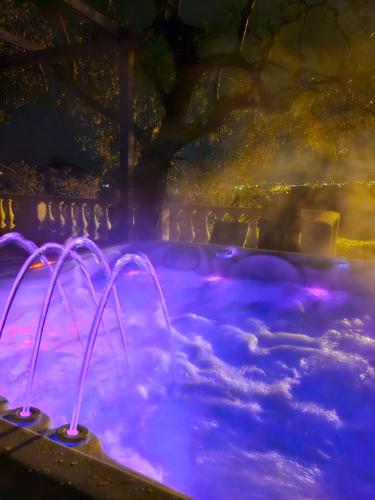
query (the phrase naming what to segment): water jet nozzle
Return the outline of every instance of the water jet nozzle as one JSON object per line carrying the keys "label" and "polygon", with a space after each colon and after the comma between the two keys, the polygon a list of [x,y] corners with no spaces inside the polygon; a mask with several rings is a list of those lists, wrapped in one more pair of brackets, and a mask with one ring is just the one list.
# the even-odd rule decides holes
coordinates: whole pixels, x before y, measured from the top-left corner
{"label": "water jet nozzle", "polygon": [[0,411],[6,410],[8,405],[8,400],[5,398],[1,396],[0,397]]}
{"label": "water jet nozzle", "polygon": [[57,428],[55,432],[55,437],[60,441],[67,444],[76,445],[82,444],[87,441],[90,436],[90,432],[87,428],[83,426],[78,424],[76,429],[72,429],[68,423]]}
{"label": "water jet nozzle", "polygon": [[20,407],[9,411],[4,417],[5,418],[10,421],[19,424],[33,424],[40,420],[42,416],[41,410],[35,407],[30,407],[28,411],[24,411],[24,407]]}

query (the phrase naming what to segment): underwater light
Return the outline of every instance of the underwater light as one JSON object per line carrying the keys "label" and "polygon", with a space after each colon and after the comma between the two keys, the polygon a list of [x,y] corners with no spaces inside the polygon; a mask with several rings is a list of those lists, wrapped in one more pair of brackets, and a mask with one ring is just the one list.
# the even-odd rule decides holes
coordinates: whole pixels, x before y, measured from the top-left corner
{"label": "underwater light", "polygon": [[138,275],[142,274],[142,271],[138,269],[136,270],[131,270],[126,272],[125,274],[130,277],[138,276]]}
{"label": "underwater light", "polygon": [[24,407],[20,407],[9,411],[4,417],[8,420],[14,423],[19,424],[29,425],[33,424],[37,422],[42,418],[43,414],[41,410],[35,407],[31,407],[27,410],[24,409]]}
{"label": "underwater light", "polygon": [[216,257],[222,259],[230,259],[234,257],[238,254],[238,249],[234,247],[228,247],[221,249],[216,252]]}
{"label": "underwater light", "polygon": [[212,276],[208,276],[205,280],[207,282],[211,282],[209,283],[213,282],[211,283],[217,282],[223,279],[222,276],[216,275],[210,275]]}
{"label": "underwater light", "polygon": [[[33,264],[28,268],[31,269],[40,269],[45,267],[46,266],[42,263],[44,262],[37,262]],[[54,260],[48,260],[48,264],[51,265],[51,264],[55,264],[57,262]]]}
{"label": "underwater light", "polygon": [[324,299],[328,297],[329,293],[326,289],[321,288],[317,287],[310,287],[305,289],[310,295],[317,298]]}
{"label": "underwater light", "polygon": [[348,261],[344,260],[336,260],[335,262],[335,266],[340,269],[349,269],[350,267],[350,265]]}

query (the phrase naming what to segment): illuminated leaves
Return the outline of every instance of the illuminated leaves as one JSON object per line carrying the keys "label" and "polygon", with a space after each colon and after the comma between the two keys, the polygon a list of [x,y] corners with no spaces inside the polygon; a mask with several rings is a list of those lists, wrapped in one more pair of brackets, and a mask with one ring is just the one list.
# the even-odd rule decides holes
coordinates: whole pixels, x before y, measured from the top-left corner
{"label": "illuminated leaves", "polygon": [[[182,2],[181,16],[183,24],[169,15],[161,15],[155,20],[157,2],[141,0],[134,5],[118,0],[90,0],[90,5],[122,24],[137,28],[148,26],[148,35],[137,55],[136,67],[135,120],[138,127],[145,132],[149,148],[160,140],[159,151],[171,151],[178,156],[187,156],[191,164],[202,144],[210,144],[206,149],[207,161],[198,161],[206,180],[215,164],[220,179],[228,178],[233,184],[269,174],[277,158],[297,158],[296,164],[309,156],[329,162],[339,162],[351,155],[359,132],[375,126],[374,8],[370,0],[355,0],[329,1],[309,0],[257,2],[252,23],[248,30],[243,49],[244,60],[240,61],[234,51],[243,1],[238,0]],[[57,87],[54,72],[46,66],[43,75],[29,70],[1,73],[0,84],[4,92],[0,99],[0,109],[9,109],[27,102],[47,90],[57,92],[60,105],[76,116],[87,130],[87,136],[78,137],[83,149],[95,148],[105,171],[118,164],[118,124],[75,96],[61,84]],[[72,41],[98,39],[102,33],[92,23],[62,6],[63,2],[2,0],[6,7],[0,14],[0,24],[45,46],[66,43],[56,18],[60,13],[64,18],[67,32]],[[71,64],[61,63],[59,69],[67,79],[74,73],[75,81],[90,97],[109,109],[119,110],[118,88],[119,80],[117,55],[76,61],[73,73]],[[224,55],[222,60],[197,71],[198,61],[210,56]],[[212,113],[224,99],[229,103],[222,113]],[[0,48],[3,54],[17,51],[4,43]],[[142,157],[142,146],[137,143],[137,159]],[[191,49],[190,58],[186,58],[186,46]],[[243,100],[230,99],[242,95]],[[185,130],[195,130],[190,136]]]}

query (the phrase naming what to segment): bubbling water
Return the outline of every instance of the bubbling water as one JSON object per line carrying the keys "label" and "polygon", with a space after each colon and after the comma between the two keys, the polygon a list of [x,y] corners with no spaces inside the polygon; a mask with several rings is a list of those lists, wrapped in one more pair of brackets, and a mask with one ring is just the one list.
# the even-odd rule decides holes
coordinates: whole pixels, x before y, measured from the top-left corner
{"label": "bubbling water", "polygon": [[[300,266],[291,263],[292,258],[247,252],[229,261],[209,249],[198,270],[179,269],[171,260],[170,245],[158,244],[151,248],[153,263],[158,256],[164,265],[156,267],[157,274],[149,273],[148,261],[141,255],[122,256],[118,247],[107,249],[104,254],[110,263],[111,275],[104,281],[90,260],[80,256],[93,282],[99,307],[94,306],[84,275],[74,261],[64,266],[58,278],[78,317],[84,354],[76,335],[67,335],[66,313],[52,301],[41,342],[32,396],[33,408],[40,407],[50,416],[53,426],[63,430],[72,443],[85,435],[85,427],[99,437],[104,451],[115,461],[181,491],[198,500],[305,499],[375,498],[375,450],[371,444],[375,437],[375,335],[374,298],[367,287],[360,288],[358,274],[353,272],[354,264],[317,268],[311,260]],[[0,345],[0,394],[7,396],[12,406],[24,408],[30,353],[47,288],[44,273],[37,270],[28,273],[20,289],[20,296],[12,307]],[[114,304],[110,293],[111,282],[116,285],[121,301],[126,307],[126,314],[121,316],[131,365],[129,374]],[[1,280],[0,300],[8,283],[9,270]],[[117,352],[125,373],[114,370]],[[106,343],[107,334],[114,347],[114,354]],[[363,271],[368,284],[371,266]],[[172,246],[173,259],[181,246]],[[165,297],[158,297],[161,283]],[[208,273],[199,274],[204,264]],[[166,302],[172,319],[166,316]]]}
{"label": "bubbling water", "polygon": [[[112,272],[102,252],[92,240],[82,237],[69,239],[64,246],[54,243],[48,243],[38,248],[34,243],[27,240],[21,235],[17,233],[9,233],[0,238],[0,247],[11,244],[15,244],[30,254],[23,264],[14,281],[0,318],[0,339],[4,329],[17,292],[26,274],[38,258],[49,269],[51,276],[39,315],[38,325],[33,344],[25,401],[20,416],[29,417],[35,377],[39,353],[44,329],[54,290],[57,285],[65,305],[68,303],[63,289],[59,281],[59,276],[66,260],[70,257],[78,266],[86,280],[89,291],[96,307],[96,311],[84,353],[76,400],[74,405],[71,423],[67,431],[68,436],[76,436],[79,416],[89,367],[97,335],[110,294],[114,297],[117,318],[127,366],[130,373],[130,366],[125,331],[122,319],[123,315],[116,287],[116,282],[123,268],[130,263],[134,263],[150,275],[157,292],[163,312],[166,327],[170,339],[172,338],[171,327],[165,300],[155,270],[146,255],[127,254],[118,259]],[[82,248],[90,252],[97,263],[101,266],[105,273],[107,281],[99,303],[89,272],[84,261],[74,250]],[[61,253],[53,269],[45,255],[52,251]],[[71,308],[66,308],[70,318]]]}
{"label": "bubbling water", "polygon": [[171,344],[172,359],[175,358],[173,346],[171,326],[165,301],[155,270],[146,255],[142,255],[126,254],[118,260],[102,295],[100,303],[96,311],[95,317],[90,331],[80,375],[79,386],[74,406],[71,422],[69,429],[70,432],[76,432],[84,390],[86,380],[94,346],[99,327],[110,293],[119,277],[124,267],[132,263],[136,264],[139,268],[145,270],[151,277],[158,294],[162,308],[166,326]]}

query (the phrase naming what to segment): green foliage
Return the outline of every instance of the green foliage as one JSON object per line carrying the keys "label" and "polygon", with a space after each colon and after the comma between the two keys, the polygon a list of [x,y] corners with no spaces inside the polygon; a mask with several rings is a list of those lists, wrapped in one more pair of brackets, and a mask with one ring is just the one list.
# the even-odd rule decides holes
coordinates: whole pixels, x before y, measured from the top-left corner
{"label": "green foliage", "polygon": [[[355,168],[360,172],[364,162],[353,162],[353,152],[357,149],[360,134],[375,127],[374,10],[371,0],[315,1],[258,1],[245,37],[241,58],[246,63],[251,63],[264,88],[266,98],[262,100],[252,72],[231,62],[209,66],[191,83],[192,88],[180,88],[191,76],[200,60],[214,54],[233,55],[244,0],[183,1],[179,22],[158,16],[153,0],[140,0],[131,5],[121,0],[91,0],[87,3],[120,24],[136,30],[148,28],[148,35],[137,54],[135,82],[135,121],[144,134],[145,141],[137,141],[136,157],[141,164],[146,149],[158,146],[158,151],[169,150],[174,168],[170,173],[171,187],[197,198],[218,199],[224,204],[235,192],[235,186],[254,183],[270,178],[280,165],[287,183],[293,179],[310,181],[334,164],[334,175]],[[55,93],[60,105],[79,118],[89,133],[79,138],[82,148],[94,147],[103,165],[103,173],[112,169],[119,162],[118,125],[97,107],[90,105],[58,82],[53,68],[45,66],[42,73],[38,68],[0,72],[0,116],[44,93]],[[101,29],[61,2],[3,0],[4,9],[0,12],[0,25],[12,32],[46,47],[99,39],[103,34]],[[109,111],[118,109],[118,57],[114,55],[60,63],[60,71]],[[219,101],[244,94],[256,105],[229,104],[225,112],[208,128],[208,122]],[[184,44],[191,43],[198,56],[190,64],[180,63]],[[203,160],[198,138],[209,138],[209,151]],[[198,132],[191,140],[184,129],[185,124],[197,126]],[[0,43],[1,54],[16,53],[19,49]],[[175,96],[179,93],[188,101],[186,109]],[[183,36],[172,38],[182,24]],[[258,195],[248,203],[259,203]]]}
{"label": "green foliage", "polygon": [[375,259],[375,240],[355,240],[343,238],[338,238],[337,243],[337,251],[336,249],[337,256],[342,257],[360,259]]}
{"label": "green foliage", "polygon": [[41,176],[38,175],[36,167],[30,166],[23,162],[18,164],[4,165],[0,165],[0,191],[4,193],[29,194],[37,194],[44,193],[45,190]]}
{"label": "green foliage", "polygon": [[21,162],[8,165],[0,165],[0,192],[10,194],[28,194],[32,195],[39,194],[45,194],[57,196],[82,197],[85,198],[95,198],[98,193],[100,179],[94,176],[88,175],[82,178],[78,178],[72,174],[72,170],[68,167],[59,169],[49,168],[41,172],[37,167]]}

